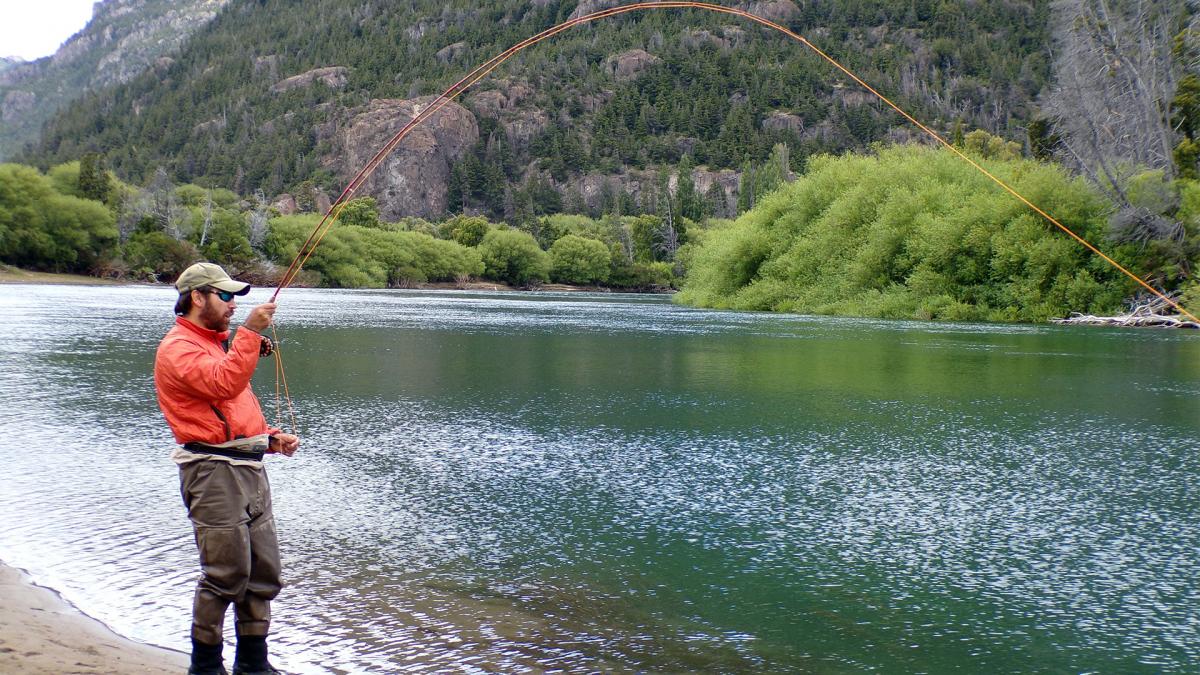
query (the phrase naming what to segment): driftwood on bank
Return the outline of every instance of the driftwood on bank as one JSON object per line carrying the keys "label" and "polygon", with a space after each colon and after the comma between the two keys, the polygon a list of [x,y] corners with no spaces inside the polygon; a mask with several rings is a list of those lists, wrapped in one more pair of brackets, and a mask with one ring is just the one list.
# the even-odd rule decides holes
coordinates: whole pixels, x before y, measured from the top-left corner
{"label": "driftwood on bank", "polygon": [[1136,305],[1129,314],[1108,317],[1089,315],[1073,312],[1069,317],[1052,319],[1051,323],[1062,324],[1118,326],[1127,327],[1151,327],[1200,329],[1200,323],[1186,319],[1181,315],[1172,315],[1163,313],[1170,305],[1159,297],[1152,301]]}

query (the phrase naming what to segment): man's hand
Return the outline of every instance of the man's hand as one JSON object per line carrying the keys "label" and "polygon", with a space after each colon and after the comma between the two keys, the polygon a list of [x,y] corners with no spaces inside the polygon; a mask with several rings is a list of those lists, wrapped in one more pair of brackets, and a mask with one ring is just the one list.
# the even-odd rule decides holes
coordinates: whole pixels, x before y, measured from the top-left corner
{"label": "man's hand", "polygon": [[278,433],[271,436],[268,451],[270,453],[278,453],[290,457],[294,454],[299,445],[299,439],[296,435],[284,433]]}
{"label": "man's hand", "polygon": [[266,328],[271,325],[276,308],[276,304],[272,302],[268,302],[257,306],[251,310],[243,325],[247,328],[255,332],[261,332]]}

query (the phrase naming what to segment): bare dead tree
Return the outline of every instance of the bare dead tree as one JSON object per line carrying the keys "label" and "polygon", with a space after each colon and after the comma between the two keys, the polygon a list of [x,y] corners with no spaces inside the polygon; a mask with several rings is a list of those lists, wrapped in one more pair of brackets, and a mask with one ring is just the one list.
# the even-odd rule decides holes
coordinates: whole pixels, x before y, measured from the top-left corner
{"label": "bare dead tree", "polygon": [[1172,61],[1173,39],[1186,7],[1176,0],[1057,0],[1052,4],[1056,35],[1054,67],[1055,83],[1043,100],[1044,111],[1053,118],[1061,140],[1061,154],[1123,206],[1131,206],[1122,186],[1133,172],[1147,168],[1162,170],[1167,177],[1174,176],[1172,153],[1176,139],[1170,118],[1170,102],[1175,92],[1179,66]]}
{"label": "bare dead tree", "polygon": [[261,251],[269,231],[268,221],[270,216],[269,211],[269,205],[262,189],[254,191],[254,207],[248,216],[249,232],[249,240],[253,249]]}
{"label": "bare dead tree", "polygon": [[141,220],[146,214],[149,208],[145,206],[146,200],[143,192],[133,187],[127,190],[123,190],[119,202],[117,218],[118,233],[120,242],[123,246],[136,230]]}
{"label": "bare dead tree", "polygon": [[206,191],[206,200],[201,234],[200,239],[199,246],[202,250],[207,241],[208,234],[212,226],[213,210],[212,194],[211,189]]}
{"label": "bare dead tree", "polygon": [[679,247],[679,238],[675,223],[674,215],[668,200],[666,211],[666,217],[662,219],[655,233],[654,250],[661,255],[664,260],[674,261]]}
{"label": "bare dead tree", "polygon": [[146,189],[148,200],[149,214],[164,232],[175,239],[181,241],[187,237],[191,229],[188,210],[180,204],[175,194],[175,187],[164,169],[160,167],[156,171],[154,177]]}

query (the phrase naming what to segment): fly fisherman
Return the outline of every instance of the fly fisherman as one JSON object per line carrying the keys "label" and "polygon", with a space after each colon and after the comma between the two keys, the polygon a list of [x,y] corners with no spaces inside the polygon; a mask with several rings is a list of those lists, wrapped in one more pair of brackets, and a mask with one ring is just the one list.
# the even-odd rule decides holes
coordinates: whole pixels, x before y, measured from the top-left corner
{"label": "fly fisherman", "polygon": [[273,347],[260,333],[270,325],[276,308],[272,302],[255,306],[229,342],[229,322],[236,308],[235,296],[245,296],[250,284],[233,280],[220,266],[210,263],[196,263],[185,270],[175,283],[180,295],[175,306],[176,322],[157,348],[154,377],[160,407],[179,445],[171,456],[179,466],[182,497],[193,525],[202,573],[194,596],[190,675],[225,675],[222,653],[224,616],[230,603],[235,607],[237,644],[233,675],[279,674],[268,662],[266,640],[270,619],[270,602],[281,589],[279,552],[272,510],[270,487],[262,460],[265,452],[292,456],[299,444],[299,438],[268,426],[249,384],[260,356],[270,354]]}

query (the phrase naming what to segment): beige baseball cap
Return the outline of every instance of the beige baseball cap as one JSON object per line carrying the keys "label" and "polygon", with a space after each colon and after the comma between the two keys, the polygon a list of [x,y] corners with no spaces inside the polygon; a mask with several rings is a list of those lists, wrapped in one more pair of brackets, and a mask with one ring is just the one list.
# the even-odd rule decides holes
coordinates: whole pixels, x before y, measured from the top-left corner
{"label": "beige baseball cap", "polygon": [[202,262],[191,265],[181,273],[175,284],[180,294],[207,287],[229,292],[239,296],[246,295],[250,289],[250,284],[233,280],[220,266],[212,263]]}

